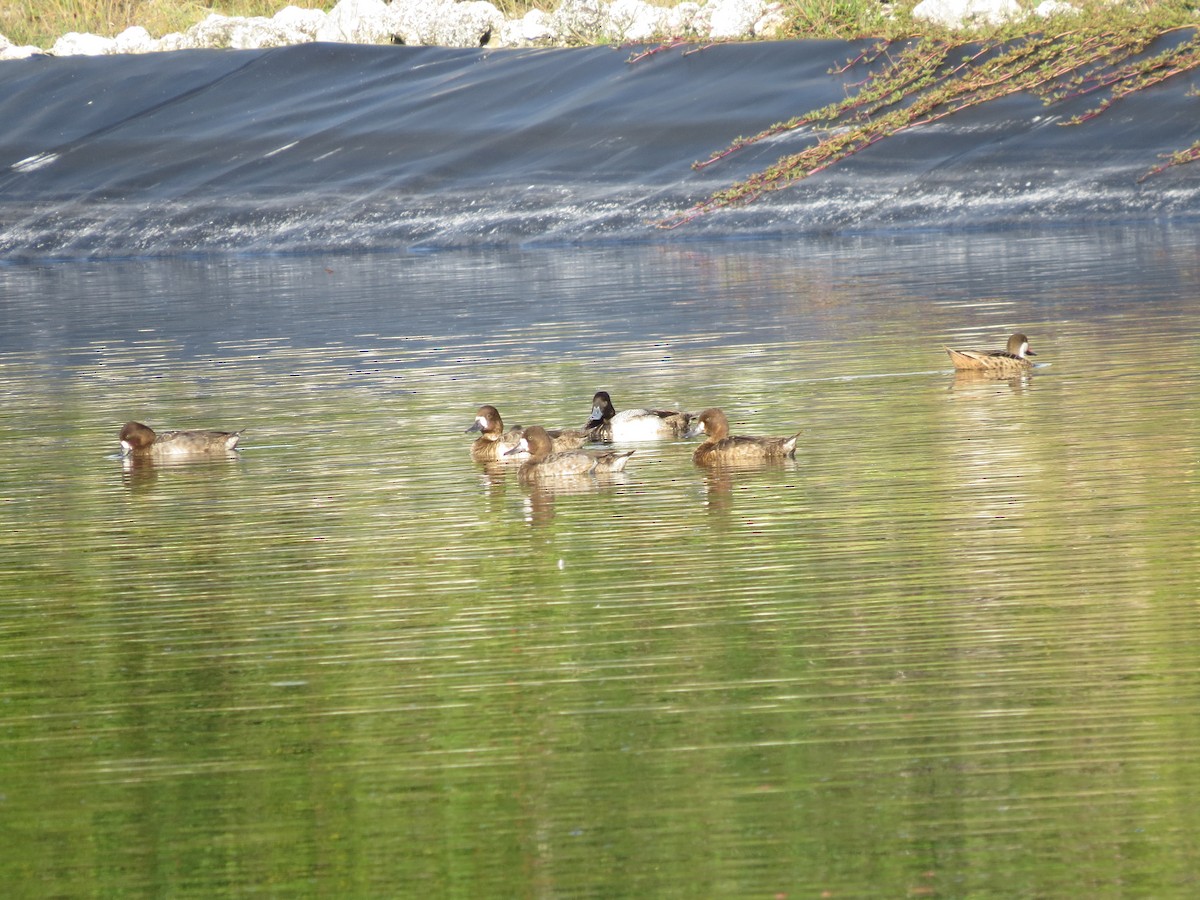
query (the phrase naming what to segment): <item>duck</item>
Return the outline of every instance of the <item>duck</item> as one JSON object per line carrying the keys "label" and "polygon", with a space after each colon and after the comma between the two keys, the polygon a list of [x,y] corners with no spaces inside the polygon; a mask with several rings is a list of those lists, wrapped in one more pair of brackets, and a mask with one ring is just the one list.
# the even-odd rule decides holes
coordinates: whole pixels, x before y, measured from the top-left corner
{"label": "duck", "polygon": [[517,445],[509,454],[527,453],[529,457],[521,466],[517,476],[523,482],[535,482],[543,479],[608,474],[622,472],[634,451],[625,452],[572,450],[555,452],[550,434],[539,425],[526,428]]}
{"label": "duck", "polygon": [[178,459],[233,454],[242,432],[190,430],[156,432],[144,424],[132,421],[122,427],[119,438],[123,454],[132,458]]}
{"label": "duck", "polygon": [[692,424],[686,436],[691,437],[705,434],[707,439],[698,446],[693,455],[694,464],[701,466],[736,465],[750,465],[782,460],[794,456],[799,432],[789,437],[768,437],[730,436],[728,420],[724,412],[718,408],[709,408],[700,413]]}
{"label": "duck", "polygon": [[[475,421],[464,433],[480,432],[481,436],[472,443],[470,452],[472,459],[478,462],[515,461],[528,458],[528,452],[508,454],[516,448],[525,429],[517,428],[505,432],[502,418],[497,408],[491,405],[484,405],[478,408]],[[554,452],[562,452],[581,448],[589,436],[581,430],[556,430],[547,432],[552,439]]]}
{"label": "duck", "polygon": [[1027,358],[1038,354],[1030,349],[1028,339],[1024,333],[1014,333],[1009,338],[1005,349],[989,351],[945,349],[957,370],[966,371],[981,371],[999,374],[1021,374],[1033,368],[1033,362]]}
{"label": "duck", "polygon": [[593,396],[591,416],[583,428],[593,440],[600,442],[625,441],[641,441],[679,438],[684,436],[693,417],[690,413],[670,410],[628,409],[618,412],[614,409],[609,392],[599,391]]}

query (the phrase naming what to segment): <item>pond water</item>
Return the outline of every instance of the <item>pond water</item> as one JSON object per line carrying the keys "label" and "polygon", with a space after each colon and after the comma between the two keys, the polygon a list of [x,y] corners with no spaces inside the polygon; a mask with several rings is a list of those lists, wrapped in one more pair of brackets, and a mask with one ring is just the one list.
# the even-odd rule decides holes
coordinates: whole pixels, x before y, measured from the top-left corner
{"label": "pond water", "polygon": [[[1200,483],[1200,242],[1193,228],[872,237],[354,256],[135,260],[0,266],[0,429],[8,449],[0,468],[0,810],[0,880],[30,896],[513,896],[578,897],[1191,896],[1197,891],[1200,775]],[[692,466],[693,439],[638,446],[624,476],[534,489],[470,462],[466,430],[481,403],[494,403],[511,423],[581,426],[599,388],[618,406],[723,407],[738,433],[802,434],[797,461],[774,469],[708,474]],[[240,459],[189,465],[126,467],[115,437],[128,418],[158,427],[246,428]],[[942,346],[999,347],[1014,329],[1029,334],[1040,367],[1013,382],[956,379]]]}

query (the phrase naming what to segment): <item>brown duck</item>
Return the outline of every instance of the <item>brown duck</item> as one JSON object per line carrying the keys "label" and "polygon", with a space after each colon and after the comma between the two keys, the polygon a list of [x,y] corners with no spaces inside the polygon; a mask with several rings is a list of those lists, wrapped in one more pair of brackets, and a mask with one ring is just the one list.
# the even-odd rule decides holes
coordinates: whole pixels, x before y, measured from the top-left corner
{"label": "brown duck", "polygon": [[552,478],[588,476],[621,472],[634,452],[596,452],[577,450],[554,452],[552,438],[542,426],[531,426],[525,430],[517,445],[509,454],[529,453],[529,458],[521,467],[518,474],[521,481],[526,482]]}
{"label": "brown duck", "polygon": [[121,429],[119,440],[124,454],[135,458],[178,459],[209,456],[227,455],[234,452],[241,432],[204,431],[197,430],[165,431],[157,434],[146,425],[136,422],[127,422]]}
{"label": "brown duck", "polygon": [[[471,445],[471,458],[478,462],[509,461],[518,461],[529,458],[527,452],[510,454],[516,447],[524,433],[524,429],[516,428],[505,432],[503,421],[495,406],[485,405],[478,409],[475,422],[464,433],[481,432],[480,436]],[[588,436],[581,430],[547,431],[551,438],[555,453],[582,448]]]}
{"label": "brown duck", "polygon": [[1014,333],[1009,338],[1005,349],[989,351],[945,349],[957,370],[988,372],[998,374],[1020,374],[1030,370],[1034,364],[1027,358],[1036,355],[1029,347],[1028,338],[1022,333]]}
{"label": "brown duck", "polygon": [[721,409],[709,408],[700,413],[687,433],[689,437],[704,434],[706,438],[693,453],[693,461],[699,466],[733,465],[749,465],[782,460],[794,456],[799,432],[789,437],[770,437],[730,436],[727,417]]}

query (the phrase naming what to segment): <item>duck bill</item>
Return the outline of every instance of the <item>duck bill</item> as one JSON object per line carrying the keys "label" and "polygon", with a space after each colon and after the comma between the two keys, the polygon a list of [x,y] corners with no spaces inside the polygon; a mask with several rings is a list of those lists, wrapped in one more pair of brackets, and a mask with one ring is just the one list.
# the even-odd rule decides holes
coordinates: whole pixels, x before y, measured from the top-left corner
{"label": "duck bill", "polygon": [[524,452],[528,452],[528,446],[524,440],[523,440],[512,448],[504,452],[502,455],[507,456],[513,455]]}
{"label": "duck bill", "polygon": [[468,429],[466,429],[464,433],[471,433],[475,432],[482,431],[483,426],[479,421],[475,421]]}

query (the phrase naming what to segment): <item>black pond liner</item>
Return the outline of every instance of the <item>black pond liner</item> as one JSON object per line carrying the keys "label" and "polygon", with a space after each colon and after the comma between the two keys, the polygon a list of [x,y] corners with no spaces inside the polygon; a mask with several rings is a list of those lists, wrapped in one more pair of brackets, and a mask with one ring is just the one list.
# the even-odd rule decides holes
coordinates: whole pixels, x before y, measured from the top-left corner
{"label": "black pond liner", "polygon": [[654,223],[816,139],[804,129],[763,142],[699,172],[690,165],[744,135],[841,99],[863,76],[860,70],[831,75],[830,67],[858,53],[866,43],[807,41],[717,45],[695,52],[664,50],[631,65],[629,48],[502,50],[315,44],[257,51],[201,51],[101,57],[35,58],[0,62],[0,259],[168,255],[218,252],[291,253],[571,243],[587,241],[657,241],[919,229],[950,229],[1176,219],[1200,214],[1200,164],[1178,167],[1139,183],[1149,168],[1200,138],[1200,109],[1194,72],[1136,94],[1079,127],[1059,124],[1094,105],[1096,97],[1046,107],[1036,96],[1012,95],[880,142],[837,166],[742,208],[723,211],[669,232]]}

